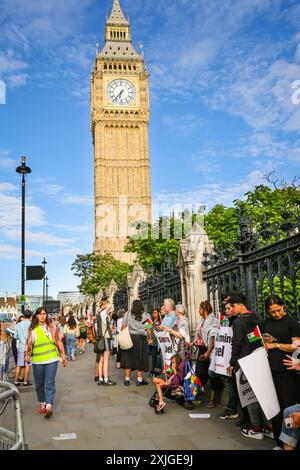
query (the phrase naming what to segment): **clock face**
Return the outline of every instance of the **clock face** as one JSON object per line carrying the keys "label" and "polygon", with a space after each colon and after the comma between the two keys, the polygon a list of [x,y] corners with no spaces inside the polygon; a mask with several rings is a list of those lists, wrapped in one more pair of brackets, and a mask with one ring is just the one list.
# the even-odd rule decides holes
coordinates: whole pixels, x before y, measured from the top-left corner
{"label": "clock face", "polygon": [[125,79],[115,79],[108,84],[107,90],[107,94],[109,101],[113,104],[118,105],[125,106],[131,103],[135,99],[136,95],[136,90],[134,84],[129,81]]}

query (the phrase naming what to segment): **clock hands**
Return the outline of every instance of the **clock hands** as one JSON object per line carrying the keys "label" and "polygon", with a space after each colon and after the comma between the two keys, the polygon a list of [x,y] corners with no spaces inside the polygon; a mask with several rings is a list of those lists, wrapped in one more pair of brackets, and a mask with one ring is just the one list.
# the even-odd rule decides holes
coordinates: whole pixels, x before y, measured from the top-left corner
{"label": "clock hands", "polygon": [[124,91],[124,89],[122,89],[118,95],[113,99],[113,102],[116,102],[119,97],[120,99]]}

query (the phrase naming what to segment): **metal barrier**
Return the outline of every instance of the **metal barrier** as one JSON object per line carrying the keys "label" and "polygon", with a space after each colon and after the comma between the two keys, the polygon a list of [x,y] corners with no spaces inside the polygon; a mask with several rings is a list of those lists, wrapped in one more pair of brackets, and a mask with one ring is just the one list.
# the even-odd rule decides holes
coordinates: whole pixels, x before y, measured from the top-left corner
{"label": "metal barrier", "polygon": [[0,450],[26,450],[27,448],[25,443],[23,422],[22,417],[22,410],[20,396],[18,389],[12,384],[5,382],[0,382],[0,415],[3,414],[10,400],[13,400],[14,407],[15,421],[15,432],[4,428],[0,426]]}

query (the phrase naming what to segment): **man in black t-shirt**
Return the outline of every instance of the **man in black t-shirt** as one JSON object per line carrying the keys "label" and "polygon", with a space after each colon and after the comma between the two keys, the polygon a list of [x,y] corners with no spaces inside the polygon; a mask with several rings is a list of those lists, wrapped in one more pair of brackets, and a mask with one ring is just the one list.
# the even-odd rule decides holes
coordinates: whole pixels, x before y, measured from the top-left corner
{"label": "man in black t-shirt", "polygon": [[[232,307],[233,314],[238,316],[233,323],[232,328],[233,328],[232,351],[228,373],[231,374],[240,368],[238,360],[250,354],[256,349],[262,346],[260,341],[251,343],[248,338],[248,334],[252,333],[260,321],[259,317],[252,312],[247,308],[245,296],[239,292],[230,296],[230,303]],[[266,436],[271,435],[267,420],[259,403],[255,402],[247,406],[248,413],[250,418],[251,426],[241,430],[243,436],[255,439],[262,440]]]}

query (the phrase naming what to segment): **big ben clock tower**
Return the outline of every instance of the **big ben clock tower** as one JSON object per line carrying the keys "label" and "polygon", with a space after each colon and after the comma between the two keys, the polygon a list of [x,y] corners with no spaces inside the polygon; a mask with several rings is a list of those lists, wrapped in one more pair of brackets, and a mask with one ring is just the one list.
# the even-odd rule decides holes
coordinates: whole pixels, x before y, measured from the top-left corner
{"label": "big ben clock tower", "polygon": [[106,22],[104,48],[96,54],[95,63],[91,78],[91,118],[94,149],[95,218],[95,236],[94,251],[101,254],[110,253],[119,260],[129,262],[133,260],[134,255],[124,252],[124,247],[127,241],[126,237],[131,234],[135,224],[139,221],[151,222],[151,198],[148,132],[149,122],[149,98],[148,75],[144,62],[143,54],[136,51],[132,44],[129,20],[122,11],[119,0],[114,0],[111,13]]}

